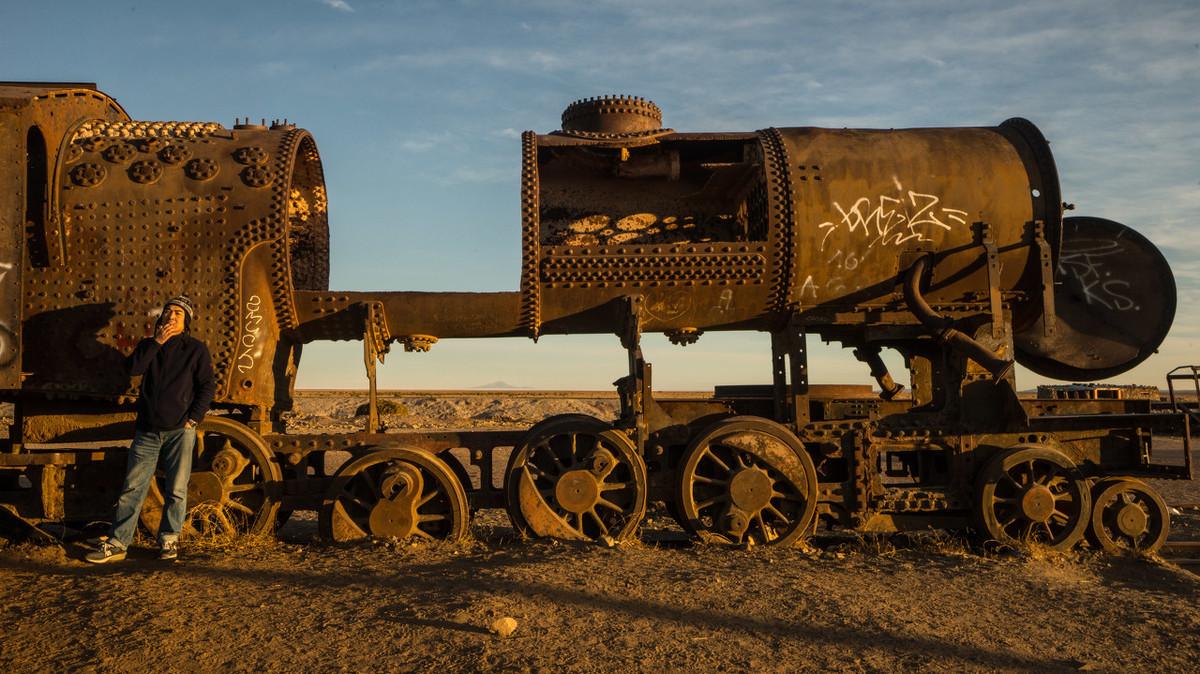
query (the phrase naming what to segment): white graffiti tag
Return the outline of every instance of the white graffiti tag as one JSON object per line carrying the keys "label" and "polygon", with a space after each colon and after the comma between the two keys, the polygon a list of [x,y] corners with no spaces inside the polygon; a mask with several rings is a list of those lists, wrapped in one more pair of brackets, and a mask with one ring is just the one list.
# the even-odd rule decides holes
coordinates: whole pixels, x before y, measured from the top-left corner
{"label": "white graffiti tag", "polygon": [[1072,277],[1077,280],[1088,304],[1101,306],[1107,309],[1121,312],[1139,309],[1135,301],[1125,294],[1132,286],[1128,280],[1115,275],[1106,258],[1124,253],[1121,242],[1113,240],[1072,241],[1072,247],[1063,246],[1058,264],[1058,274],[1063,277]]}
{"label": "white graffiti tag", "polygon": [[926,234],[932,227],[950,231],[953,223],[966,224],[967,211],[942,206],[940,197],[904,189],[899,180],[894,180],[898,196],[881,194],[876,197],[861,197],[847,208],[835,201],[833,205],[840,215],[838,222],[827,221],[820,224],[819,228],[825,231],[820,248],[825,249],[827,241],[837,231],[842,230],[849,234],[858,235],[867,241],[866,249],[876,246],[900,245],[911,240],[927,241]]}
{"label": "white graffiti tag", "polygon": [[246,303],[246,312],[243,323],[243,332],[239,344],[239,353],[237,359],[237,370],[244,374],[254,367],[256,355],[255,347],[261,330],[262,315],[259,311],[261,307],[261,300],[259,296],[253,294]]}

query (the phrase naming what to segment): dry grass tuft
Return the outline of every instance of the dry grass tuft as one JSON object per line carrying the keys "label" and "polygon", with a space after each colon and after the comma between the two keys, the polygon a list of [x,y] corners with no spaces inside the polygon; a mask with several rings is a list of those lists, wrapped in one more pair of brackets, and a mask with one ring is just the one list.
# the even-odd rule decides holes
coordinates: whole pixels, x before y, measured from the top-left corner
{"label": "dry grass tuft", "polygon": [[874,533],[850,532],[846,540],[835,545],[831,549],[844,553],[878,557],[891,557],[903,551],[907,551],[954,557],[971,557],[977,554],[973,549],[969,540],[964,535],[942,530],[893,533]]}
{"label": "dry grass tuft", "polygon": [[274,533],[268,529],[259,533],[242,533],[248,524],[242,515],[216,503],[207,502],[198,504],[189,510],[189,520],[181,536],[181,541],[186,542],[192,548],[211,551],[227,551],[271,547],[277,543]]}

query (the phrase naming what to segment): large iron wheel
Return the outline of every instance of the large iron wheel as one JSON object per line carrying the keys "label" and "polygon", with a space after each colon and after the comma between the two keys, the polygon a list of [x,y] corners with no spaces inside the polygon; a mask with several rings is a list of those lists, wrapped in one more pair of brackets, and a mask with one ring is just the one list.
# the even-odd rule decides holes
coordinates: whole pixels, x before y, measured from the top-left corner
{"label": "large iron wheel", "polygon": [[[263,533],[273,531],[279,506],[278,489],[281,480],[279,467],[272,459],[272,454],[258,434],[241,423],[226,418],[209,416],[198,427],[187,498],[188,514],[182,533],[221,536]],[[151,483],[140,517],[142,523],[154,536],[158,532],[164,500],[156,479]]]}
{"label": "large iron wheel", "polygon": [[465,490],[453,471],[443,460],[428,452],[406,448],[390,448],[373,452],[345,464],[335,475],[319,515],[321,536],[338,543],[369,537],[406,539],[412,537],[428,540],[460,540],[469,532],[469,512]]}
{"label": "large iron wheel", "polygon": [[1096,484],[1094,502],[1088,534],[1090,539],[1106,552],[1134,551],[1154,554],[1166,541],[1170,524],[1170,514],[1166,503],[1156,491],[1143,482],[1130,478],[1108,478]]}
{"label": "large iron wheel", "polygon": [[645,464],[628,438],[601,420],[583,415],[561,415],[536,424],[510,456],[505,477],[506,507],[515,529],[526,535],[574,540],[592,540],[607,536],[618,541],[634,536],[645,513],[647,496],[647,478]]}
{"label": "large iron wheel", "polygon": [[1091,515],[1092,500],[1088,482],[1082,478],[1073,462],[1059,451],[1041,446],[1022,446],[1013,448],[994,457],[983,470],[977,483],[976,518],[980,533],[993,540],[1008,544],[1038,543],[1059,551],[1069,550],[1082,538]]}
{"label": "large iron wheel", "polygon": [[811,533],[816,514],[817,484],[815,467],[803,444],[787,428],[766,419],[755,417],[733,417],[715,423],[694,439],[681,462],[677,476],[677,499],[683,527],[707,542],[789,545]]}

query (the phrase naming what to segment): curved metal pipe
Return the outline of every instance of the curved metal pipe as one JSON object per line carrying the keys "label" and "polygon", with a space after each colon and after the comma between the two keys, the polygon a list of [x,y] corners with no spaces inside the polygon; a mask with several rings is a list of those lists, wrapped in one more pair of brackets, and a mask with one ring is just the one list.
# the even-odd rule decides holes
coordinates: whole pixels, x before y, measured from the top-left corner
{"label": "curved metal pipe", "polygon": [[853,350],[853,355],[860,361],[869,365],[871,375],[875,378],[881,389],[880,398],[886,401],[893,400],[905,387],[895,382],[880,355],[880,348],[864,346]]}
{"label": "curved metal pipe", "polygon": [[923,256],[914,263],[906,273],[903,285],[903,291],[907,307],[928,331],[942,343],[948,344],[951,348],[982,366],[998,381],[1004,378],[1014,366],[1014,361],[1004,359],[969,336],[953,327],[954,320],[936,314],[922,296],[919,287],[928,263],[928,256]]}

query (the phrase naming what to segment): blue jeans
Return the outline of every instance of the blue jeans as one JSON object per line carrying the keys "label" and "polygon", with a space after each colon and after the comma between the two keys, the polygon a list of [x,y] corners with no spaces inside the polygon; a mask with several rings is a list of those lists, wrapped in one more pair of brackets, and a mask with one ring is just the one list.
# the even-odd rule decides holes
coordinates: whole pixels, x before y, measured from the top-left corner
{"label": "blue jeans", "polygon": [[159,542],[177,539],[185,520],[187,492],[196,438],[195,429],[184,429],[169,431],[137,431],[128,453],[126,473],[109,536],[125,548],[132,542],[141,510],[157,466],[161,464],[165,473],[164,505],[159,530]]}

